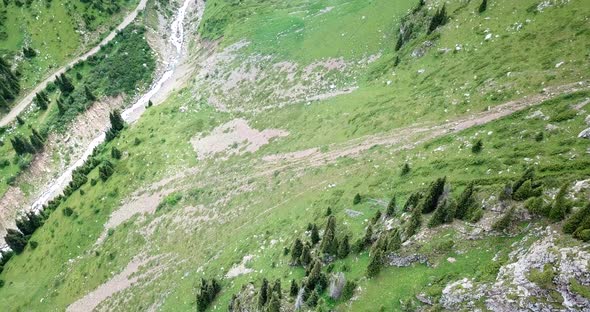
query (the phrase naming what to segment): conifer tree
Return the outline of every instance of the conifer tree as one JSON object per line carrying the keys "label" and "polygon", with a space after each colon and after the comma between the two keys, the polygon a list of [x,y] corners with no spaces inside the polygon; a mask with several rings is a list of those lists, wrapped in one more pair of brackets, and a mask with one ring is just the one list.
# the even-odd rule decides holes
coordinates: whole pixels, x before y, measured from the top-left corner
{"label": "conifer tree", "polygon": [[111,157],[115,159],[120,159],[122,155],[119,149],[117,149],[114,145],[111,150]]}
{"label": "conifer tree", "polygon": [[416,207],[412,210],[410,218],[406,226],[405,233],[405,235],[406,239],[416,234],[419,229],[422,222],[422,218],[421,211],[420,207]]}
{"label": "conifer tree", "polygon": [[299,263],[304,266],[309,264],[310,263],[312,259],[311,254],[311,250],[310,245],[309,247],[307,242],[303,247],[302,250],[298,263]]}
{"label": "conifer tree", "polygon": [[446,24],[448,20],[446,9],[447,8],[444,4],[441,9],[438,10],[432,18],[427,33],[429,34],[431,33],[440,26],[442,26]]}
{"label": "conifer tree", "polygon": [[114,111],[110,113],[109,117],[111,125],[110,129],[107,131],[106,136],[106,140],[109,141],[115,138],[118,134],[124,127],[125,126],[125,122],[122,117],[119,111],[118,110],[114,110]]}
{"label": "conifer tree", "polygon": [[566,220],[563,226],[563,232],[567,234],[571,234],[574,233],[586,217],[590,216],[590,204],[587,204],[587,205],[580,209]]}
{"label": "conifer tree", "polygon": [[472,146],[471,151],[472,149],[472,153],[477,154],[481,152],[483,148],[483,143],[481,139],[478,139]]}
{"label": "conifer tree", "polygon": [[336,254],[338,250],[337,248],[336,233],[336,227],[335,229],[336,223],[334,216],[329,216],[328,219],[321,242],[320,249],[323,253],[328,254]]}
{"label": "conifer tree", "polygon": [[295,279],[292,279],[291,282],[290,289],[289,293],[291,297],[295,297],[297,296],[299,291],[299,287]]}
{"label": "conifer tree", "polygon": [[280,300],[282,298],[281,283],[280,279],[276,279],[273,285],[272,289],[273,293],[275,293]]}
{"label": "conifer tree", "polygon": [[265,306],[269,298],[269,289],[268,280],[265,278],[263,278],[262,284],[260,290],[258,294],[258,306],[261,308]]}
{"label": "conifer tree", "polygon": [[487,0],[483,0],[478,9],[478,12],[481,13],[485,12],[487,8]]}
{"label": "conifer tree", "polygon": [[455,218],[463,220],[467,217],[467,213],[475,203],[474,192],[474,184],[472,181],[462,192],[457,203],[457,209],[455,214]]}
{"label": "conifer tree", "polygon": [[435,210],[438,204],[439,198],[443,194],[444,188],[446,181],[446,177],[442,177],[444,178],[439,178],[431,183],[426,195],[422,202],[422,205],[421,209],[422,213],[429,213]]}
{"label": "conifer tree", "polygon": [[66,112],[66,108],[64,103],[62,99],[60,98],[58,98],[56,102],[58,109],[59,113],[62,115]]}
{"label": "conifer tree", "polygon": [[294,242],[292,247],[291,250],[291,264],[294,265],[298,265],[300,262],[300,258],[304,247],[300,239],[298,237]]}
{"label": "conifer tree", "polygon": [[395,215],[396,205],[396,196],[393,196],[389,202],[387,208],[386,212],[386,216],[389,218],[394,216]]}
{"label": "conifer tree", "polygon": [[377,210],[374,216],[371,221],[373,225],[374,224],[375,224],[381,219],[382,215],[381,211],[379,210]]}
{"label": "conifer tree", "polygon": [[268,306],[268,312],[280,312],[281,304],[280,298],[275,294],[273,294]]}
{"label": "conifer tree", "polygon": [[320,240],[320,238],[318,230],[316,225],[314,223],[311,230],[311,233],[310,237],[312,245],[313,245],[317,244]]}
{"label": "conifer tree", "polygon": [[368,265],[366,273],[367,277],[371,278],[377,276],[379,273],[382,267],[383,263],[383,251],[379,249],[372,255],[372,256]]}
{"label": "conifer tree", "polygon": [[413,208],[417,207],[421,198],[421,193],[417,192],[411,194],[404,205],[403,210],[405,212],[409,212],[414,210]]}
{"label": "conifer tree", "polygon": [[[401,172],[401,176],[404,176],[408,174],[411,170],[410,165],[406,162],[403,166]],[[399,60],[399,58],[396,59]]]}
{"label": "conifer tree", "polygon": [[332,215],[332,211],[331,207],[328,207],[326,211],[326,212],[325,216],[329,216]]}
{"label": "conifer tree", "polygon": [[96,97],[91,91],[88,87],[88,86],[85,85],[84,87],[85,95],[87,99],[87,100],[91,101],[95,101],[96,99]]}
{"label": "conifer tree", "polygon": [[356,205],[360,203],[361,201],[361,197],[359,193],[358,193],[354,196],[353,200],[353,204]]}
{"label": "conifer tree", "polygon": [[113,164],[109,161],[108,160],[104,160],[102,165],[99,168],[99,175],[100,179],[104,182],[113,174],[114,170]]}
{"label": "conifer tree", "polygon": [[400,249],[402,241],[401,240],[400,230],[396,227],[394,230],[390,232],[388,242],[387,251],[396,251]]}
{"label": "conifer tree", "polygon": [[350,252],[350,248],[349,237],[348,235],[345,235],[342,242],[340,243],[338,253],[338,257],[342,259],[346,258]]}
{"label": "conifer tree", "polygon": [[27,241],[24,234],[19,231],[12,229],[8,229],[6,234],[5,237],[5,241],[8,246],[17,254],[20,254],[24,249],[27,243]]}
{"label": "conifer tree", "polygon": [[564,219],[570,210],[570,204],[566,197],[567,193],[568,185],[566,182],[560,189],[557,194],[554,201],[549,213],[549,218],[555,221],[560,221]]}
{"label": "conifer tree", "polygon": [[366,229],[365,235],[364,235],[363,239],[363,243],[365,247],[370,245],[372,244],[372,240],[373,232],[372,225],[368,225]]}
{"label": "conifer tree", "polygon": [[33,127],[32,132],[30,139],[31,145],[32,145],[34,149],[38,151],[42,149],[44,144],[44,139]]}

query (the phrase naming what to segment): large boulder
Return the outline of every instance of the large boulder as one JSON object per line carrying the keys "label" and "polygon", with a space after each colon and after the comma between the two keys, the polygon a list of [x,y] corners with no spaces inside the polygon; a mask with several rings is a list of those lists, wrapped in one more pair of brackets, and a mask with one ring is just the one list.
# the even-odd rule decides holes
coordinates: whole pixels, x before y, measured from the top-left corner
{"label": "large boulder", "polygon": [[578,138],[583,138],[590,139],[590,128],[588,128],[584,130],[578,135]]}

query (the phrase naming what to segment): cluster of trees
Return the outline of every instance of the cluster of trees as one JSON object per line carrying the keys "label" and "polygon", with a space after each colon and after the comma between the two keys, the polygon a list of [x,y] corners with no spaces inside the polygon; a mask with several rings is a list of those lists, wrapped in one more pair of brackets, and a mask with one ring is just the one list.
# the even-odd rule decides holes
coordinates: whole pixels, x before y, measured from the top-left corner
{"label": "cluster of trees", "polygon": [[10,139],[12,145],[17,155],[21,156],[27,154],[34,154],[39,151],[43,149],[44,141],[45,143],[46,134],[40,134],[37,130],[33,128],[31,134],[28,139],[27,139],[20,135],[16,135]]}
{"label": "cluster of trees", "polygon": [[6,243],[16,254],[20,254],[24,249],[26,247],[27,243],[32,235],[38,228],[42,226],[45,219],[45,215],[36,213],[31,210],[24,215],[18,219],[17,218],[16,225],[19,230],[12,229],[8,229],[6,234],[4,238]]}
{"label": "cluster of trees", "polygon": [[215,278],[211,279],[212,280],[202,279],[196,297],[197,307],[197,311],[201,312],[206,311],[207,307],[211,304],[221,289],[221,286]]}
{"label": "cluster of trees", "polygon": [[436,12],[432,18],[429,25],[427,34],[428,33],[429,35],[431,33],[439,27],[444,25],[448,22],[448,18],[446,10],[446,5],[442,4],[444,5],[439,9]]}
{"label": "cluster of trees", "polygon": [[37,106],[42,110],[46,110],[51,102],[48,96],[46,91],[41,91],[35,95],[34,101]]}
{"label": "cluster of trees", "polygon": [[19,76],[18,72],[13,72],[11,69],[11,65],[0,56],[0,108],[8,108],[9,104],[17,97],[20,91],[20,87]]}
{"label": "cluster of trees", "polygon": [[115,110],[109,114],[109,118],[110,120],[111,126],[109,129],[106,134],[106,142],[110,141],[116,137],[119,133],[125,126],[125,122],[121,116],[120,112],[117,110]]}
{"label": "cluster of trees", "polygon": [[65,96],[69,95],[75,88],[74,86],[68,77],[63,73],[61,74],[56,76],[55,79],[55,83],[56,85]]}

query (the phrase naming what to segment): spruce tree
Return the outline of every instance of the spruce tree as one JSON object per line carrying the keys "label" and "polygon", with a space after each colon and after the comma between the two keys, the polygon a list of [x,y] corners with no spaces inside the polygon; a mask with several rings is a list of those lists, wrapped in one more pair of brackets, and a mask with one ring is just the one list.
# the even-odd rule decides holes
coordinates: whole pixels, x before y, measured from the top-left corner
{"label": "spruce tree", "polygon": [[336,227],[335,229],[336,223],[334,216],[329,216],[328,219],[321,242],[320,249],[323,253],[328,254],[336,254],[338,250],[336,240]]}
{"label": "spruce tree", "polygon": [[117,149],[114,145],[111,150],[111,157],[115,159],[120,159],[122,155],[119,149]]}
{"label": "spruce tree", "polygon": [[472,146],[472,153],[477,154],[481,152],[483,148],[483,143],[481,139],[478,139]]}
{"label": "spruce tree", "polygon": [[268,280],[264,277],[258,295],[258,306],[261,308],[265,306],[269,298],[269,289]]}
{"label": "spruce tree", "polygon": [[407,223],[405,231],[405,235],[406,239],[412,236],[417,233],[419,229],[422,222],[422,215],[420,207],[415,207],[412,211],[410,218]]}
{"label": "spruce tree", "polygon": [[440,26],[442,26],[446,24],[448,20],[447,14],[446,11],[446,7],[444,4],[441,9],[438,10],[432,18],[428,29],[427,34],[431,33]]}
{"label": "spruce tree", "polygon": [[95,101],[96,99],[96,97],[91,91],[88,87],[88,86],[85,85],[84,87],[85,95],[87,99],[87,100],[91,101]]}
{"label": "spruce tree", "polygon": [[446,181],[446,177],[442,177],[444,178],[439,178],[431,183],[426,195],[422,202],[422,205],[421,209],[422,213],[429,213],[435,210],[438,204],[439,198],[443,194],[444,188]]}
{"label": "spruce tree", "polygon": [[382,215],[381,211],[379,210],[377,210],[374,216],[371,221],[372,224],[375,224],[381,219]]}
{"label": "spruce tree", "polygon": [[306,243],[303,247],[301,255],[300,255],[298,263],[305,266],[306,265],[308,265],[311,261],[312,259],[311,254],[311,250],[310,246]]}
{"label": "spruce tree", "polygon": [[312,245],[313,245],[317,244],[320,240],[320,238],[318,230],[316,225],[314,223],[311,230],[311,233],[310,237]]}
{"label": "spruce tree", "polygon": [[32,133],[30,137],[30,142],[34,149],[38,151],[42,149],[44,144],[44,138],[34,129],[32,129]]}
{"label": "spruce tree", "polygon": [[113,174],[114,170],[113,164],[109,161],[108,160],[104,160],[102,165],[99,168],[99,175],[100,179],[104,182]]}
{"label": "spruce tree", "polygon": [[342,242],[340,243],[338,253],[338,257],[342,259],[346,258],[350,252],[350,248],[349,237],[348,235],[345,235]]}
{"label": "spruce tree", "polygon": [[272,289],[273,293],[275,293],[280,300],[282,298],[281,283],[280,279],[276,279],[273,285]]}
{"label": "spruce tree", "polygon": [[413,208],[417,207],[421,198],[421,193],[417,192],[413,193],[412,193],[406,201],[402,210],[405,212],[409,212],[414,210]]}
{"label": "spruce tree", "polygon": [[411,170],[410,165],[406,162],[403,166],[401,170],[401,176],[404,176],[408,174]]}
{"label": "spruce tree", "polygon": [[269,303],[267,311],[270,312],[280,312],[281,304],[280,298],[275,294],[273,294],[271,299]]}
{"label": "spruce tree", "polygon": [[64,103],[62,99],[60,98],[58,98],[56,102],[58,109],[59,114],[62,115],[66,112],[66,108]]}
{"label": "spruce tree", "polygon": [[386,216],[389,218],[394,216],[395,215],[396,205],[396,196],[393,196],[389,202],[387,208],[386,212]]}
{"label": "spruce tree", "polygon": [[365,247],[370,245],[372,244],[372,240],[373,232],[372,225],[369,224],[366,229],[366,231],[362,241],[363,241],[363,244]]}
{"label": "spruce tree", "polygon": [[293,265],[297,265],[300,263],[300,259],[303,249],[303,245],[300,239],[298,237],[294,242],[292,247],[291,250],[291,264]]}
{"label": "spruce tree", "polygon": [[566,220],[563,226],[563,232],[567,234],[571,234],[574,233],[586,217],[590,216],[590,204],[587,204],[587,205],[580,209]]}
{"label": "spruce tree", "polygon": [[457,203],[457,209],[455,215],[457,219],[465,220],[467,213],[474,204],[475,206],[474,189],[474,184],[472,181],[462,192]]}
{"label": "spruce tree", "polygon": [[295,297],[297,296],[299,291],[299,287],[295,279],[292,279],[291,281],[289,294],[290,294],[291,297]]}
{"label": "spruce tree", "polygon": [[27,243],[27,241],[24,234],[19,231],[12,229],[8,229],[6,234],[5,237],[5,241],[8,246],[17,254],[20,254],[24,249]]}
{"label": "spruce tree", "polygon": [[400,229],[396,228],[390,233],[388,241],[387,251],[396,251],[400,249],[402,241],[401,240]]}
{"label": "spruce tree", "polygon": [[485,12],[487,8],[487,0],[483,0],[478,9],[478,12],[481,13]]}
{"label": "spruce tree", "polygon": [[318,292],[315,290],[313,290],[310,296],[309,296],[307,300],[307,304],[311,307],[315,307],[317,304],[320,297],[319,296]]}
{"label": "spruce tree", "polygon": [[570,203],[566,197],[567,193],[568,185],[566,182],[560,189],[556,196],[551,208],[549,212],[549,218],[555,221],[560,221],[564,219],[570,210]]}
{"label": "spruce tree", "polygon": [[328,207],[326,211],[326,212],[325,216],[329,216],[332,215],[332,211],[331,207]]}
{"label": "spruce tree", "polygon": [[377,276],[379,273],[382,267],[383,263],[383,254],[382,250],[378,249],[372,256],[368,265],[366,272],[367,277],[371,278]]}

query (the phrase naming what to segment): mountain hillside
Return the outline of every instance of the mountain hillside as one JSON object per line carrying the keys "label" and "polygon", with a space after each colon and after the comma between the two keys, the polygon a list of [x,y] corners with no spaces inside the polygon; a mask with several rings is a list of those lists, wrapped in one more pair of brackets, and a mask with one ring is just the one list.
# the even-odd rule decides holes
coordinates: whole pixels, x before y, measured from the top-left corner
{"label": "mountain hillside", "polygon": [[[107,44],[48,84],[0,134],[0,231],[4,238],[0,271],[0,306],[9,311],[578,311],[590,310],[590,4],[585,0],[313,0],[187,0],[167,2],[148,0],[143,10]],[[54,57],[57,64],[67,63],[83,47],[93,44],[76,36],[69,51]],[[97,14],[87,31],[99,33],[120,13],[108,16]],[[32,80],[34,70],[28,70],[20,84],[33,88],[39,80]],[[46,73],[50,67],[32,62],[30,68]],[[132,9],[133,1],[107,5]],[[68,19],[80,18],[77,12],[67,12]]]}

